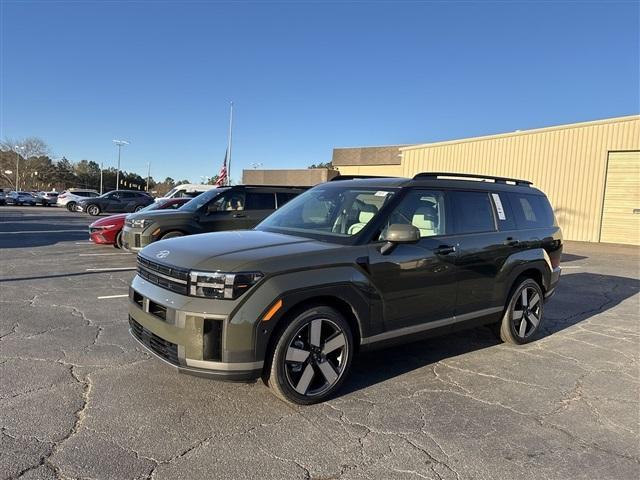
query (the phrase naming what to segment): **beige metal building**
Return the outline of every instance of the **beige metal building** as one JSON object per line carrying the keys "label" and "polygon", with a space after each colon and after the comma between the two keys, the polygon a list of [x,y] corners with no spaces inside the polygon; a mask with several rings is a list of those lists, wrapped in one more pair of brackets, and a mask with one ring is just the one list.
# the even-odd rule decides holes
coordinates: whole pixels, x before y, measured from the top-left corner
{"label": "beige metal building", "polygon": [[340,148],[333,150],[333,165],[343,174],[360,174],[402,176],[410,177],[419,172],[430,171],[472,173],[520,178],[530,180],[549,196],[566,239],[596,242],[610,242],[640,245],[640,115],[594,121],[442,142],[403,146]]}

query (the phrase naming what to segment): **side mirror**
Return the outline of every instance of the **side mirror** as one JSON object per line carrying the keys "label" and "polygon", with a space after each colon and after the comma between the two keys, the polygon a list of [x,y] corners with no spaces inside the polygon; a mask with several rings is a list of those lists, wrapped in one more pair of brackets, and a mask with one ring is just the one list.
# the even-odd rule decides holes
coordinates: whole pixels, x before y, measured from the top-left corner
{"label": "side mirror", "polygon": [[380,251],[383,255],[388,253],[398,244],[403,244],[415,243],[419,241],[421,237],[420,234],[420,230],[414,226],[409,224],[391,224],[383,233],[381,240],[387,242],[382,246]]}

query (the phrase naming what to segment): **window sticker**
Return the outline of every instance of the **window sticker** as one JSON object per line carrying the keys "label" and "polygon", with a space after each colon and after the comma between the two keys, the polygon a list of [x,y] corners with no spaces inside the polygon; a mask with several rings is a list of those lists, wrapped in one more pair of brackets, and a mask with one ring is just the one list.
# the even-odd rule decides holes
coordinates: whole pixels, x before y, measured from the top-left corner
{"label": "window sticker", "polygon": [[495,205],[499,220],[506,220],[506,218],[504,210],[499,194],[495,193],[491,193]]}
{"label": "window sticker", "polygon": [[382,196],[382,197],[386,196],[391,192],[385,191],[377,191],[375,194],[375,196]]}

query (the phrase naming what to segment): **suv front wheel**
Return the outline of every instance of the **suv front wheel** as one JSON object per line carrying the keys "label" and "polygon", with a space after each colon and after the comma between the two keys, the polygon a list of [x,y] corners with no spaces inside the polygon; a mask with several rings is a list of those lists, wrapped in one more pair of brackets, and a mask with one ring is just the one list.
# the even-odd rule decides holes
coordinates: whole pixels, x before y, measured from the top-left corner
{"label": "suv front wheel", "polygon": [[335,393],[346,378],[353,356],[353,337],[349,324],[339,312],[327,306],[313,306],[299,313],[287,326],[278,339],[271,361],[271,367],[267,383],[274,393],[287,402],[306,405],[323,401]]}
{"label": "suv front wheel", "polygon": [[534,280],[530,278],[524,278],[515,285],[511,296],[504,313],[500,328],[500,337],[504,342],[516,344],[522,344],[530,342],[539,328],[542,320],[544,296],[540,285]]}

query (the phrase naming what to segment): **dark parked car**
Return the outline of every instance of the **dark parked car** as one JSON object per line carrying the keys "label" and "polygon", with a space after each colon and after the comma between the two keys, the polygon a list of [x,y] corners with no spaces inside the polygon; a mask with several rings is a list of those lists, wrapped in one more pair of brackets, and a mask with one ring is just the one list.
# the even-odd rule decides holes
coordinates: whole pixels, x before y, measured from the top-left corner
{"label": "dark parked car", "polygon": [[154,202],[153,198],[145,192],[129,190],[115,190],[94,198],[88,198],[78,201],[76,211],[85,212],[92,216],[96,216],[103,212],[112,213],[126,213],[137,212]]}
{"label": "dark parked car", "polygon": [[[122,248],[122,231],[125,219],[129,214],[125,213],[102,217],[94,222],[89,226],[90,240],[97,244],[111,244],[118,248]],[[155,202],[142,209],[141,211],[158,210],[175,210],[179,208],[190,200],[190,198],[179,198],[171,198]]]}
{"label": "dark parked car", "polygon": [[0,205],[5,205],[6,203],[6,194],[4,190],[2,189],[0,189]]}
{"label": "dark parked car", "polygon": [[19,191],[20,192],[12,191],[6,196],[6,200],[7,204],[20,205],[26,205],[35,206],[37,202],[37,198],[29,192]]}
{"label": "dark parked car", "polygon": [[272,214],[253,230],[215,233],[163,241],[148,246],[138,254],[138,270],[130,289],[129,330],[140,343],[181,372],[235,380],[263,377],[276,394],[288,401],[305,405],[321,401],[335,393],[347,375],[355,353],[362,350],[483,324],[493,325],[505,343],[524,344],[535,338],[543,323],[544,303],[554,292],[560,277],[562,235],[546,196],[526,181],[473,175],[476,181],[459,174],[422,173],[412,179],[398,178],[339,179],[314,187]]}
{"label": "dark parked car", "polygon": [[252,228],[274,211],[304,191],[307,187],[267,186],[258,186],[239,185],[213,189],[202,193],[174,212],[157,211],[141,213],[127,217],[123,234],[123,244],[125,249],[136,251],[157,240],[171,238],[199,233],[227,230],[247,229]]}

